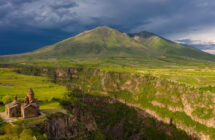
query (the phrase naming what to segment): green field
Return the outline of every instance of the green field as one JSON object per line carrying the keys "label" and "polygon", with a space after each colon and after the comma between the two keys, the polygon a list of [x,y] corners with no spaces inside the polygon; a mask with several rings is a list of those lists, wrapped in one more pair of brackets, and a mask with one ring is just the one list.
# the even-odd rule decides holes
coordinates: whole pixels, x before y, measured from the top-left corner
{"label": "green field", "polygon": [[[42,102],[40,106],[41,106],[41,109],[56,109],[61,108],[58,102],[53,102],[52,99],[55,98],[62,98],[67,91],[68,90],[64,87],[53,83],[52,84],[49,78],[45,77],[37,76],[33,76],[18,74],[12,71],[14,69],[0,68],[0,97],[1,101],[4,96],[9,96],[13,99],[13,96],[17,95],[19,100],[22,101],[26,95],[27,91],[28,93],[29,88],[33,89],[35,93],[35,97],[40,101]],[[4,105],[0,105],[0,112],[4,111]]]}
{"label": "green field", "polygon": [[203,86],[214,85],[215,81],[215,70],[213,69],[208,69],[204,68],[206,69],[148,69],[138,70],[138,72],[148,74],[162,78],[163,78],[179,82],[195,86]]}
{"label": "green field", "polygon": [[134,73],[146,75],[151,75],[160,78],[170,80],[172,81],[186,84],[190,86],[200,87],[215,86],[215,68],[213,67],[205,67],[189,66],[191,67],[185,66],[187,67],[180,66],[172,68],[155,68],[131,67],[116,67],[108,66],[110,67],[105,66],[107,67],[101,67],[99,68],[105,71],[122,72]]}
{"label": "green field", "polygon": [[0,98],[1,98],[6,95],[10,95],[13,96],[17,95],[20,98],[24,98],[30,87],[31,88],[33,89],[35,93],[35,97],[40,100],[50,100],[55,97],[56,98],[61,98],[64,94],[67,91],[65,87],[52,83],[51,82],[49,78],[45,77],[37,76],[33,76],[18,74],[14,72],[13,71],[12,69],[0,68]]}

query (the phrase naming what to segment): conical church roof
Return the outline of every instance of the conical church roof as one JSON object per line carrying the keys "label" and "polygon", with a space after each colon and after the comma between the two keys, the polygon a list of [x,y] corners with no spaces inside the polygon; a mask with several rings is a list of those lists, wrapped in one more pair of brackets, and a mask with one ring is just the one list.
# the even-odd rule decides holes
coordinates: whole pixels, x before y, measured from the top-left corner
{"label": "conical church roof", "polygon": [[33,95],[34,95],[34,93],[31,87],[28,92],[28,94]]}

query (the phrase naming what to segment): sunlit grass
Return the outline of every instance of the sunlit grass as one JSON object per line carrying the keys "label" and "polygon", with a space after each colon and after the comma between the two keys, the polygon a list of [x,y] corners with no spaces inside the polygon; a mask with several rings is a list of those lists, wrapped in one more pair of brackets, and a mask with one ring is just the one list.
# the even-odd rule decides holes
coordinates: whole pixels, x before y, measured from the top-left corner
{"label": "sunlit grass", "polygon": [[203,70],[195,69],[141,69],[143,70],[138,70],[138,72],[146,74],[148,73],[149,74],[163,78],[171,80],[178,82],[180,82],[191,85],[196,86],[201,86],[214,85],[215,81],[215,70],[211,69],[212,70],[202,69]]}
{"label": "sunlit grass", "polygon": [[101,67],[102,70],[109,71],[120,72],[137,73],[147,75],[153,75],[153,76],[162,78],[170,80],[177,82],[188,84],[192,86],[205,87],[203,86],[215,85],[215,68],[210,68],[204,67],[206,68],[190,67],[184,67],[166,68],[153,68],[135,67],[124,67],[118,66],[120,67],[109,66],[105,66],[107,67]]}
{"label": "sunlit grass", "polygon": [[33,76],[18,74],[14,72],[13,71],[12,69],[0,68],[0,98],[1,98],[6,95],[10,95],[13,96],[17,95],[19,99],[20,98],[24,98],[30,87],[31,88],[33,89],[35,93],[35,97],[40,100],[50,100],[53,98],[61,98],[67,91],[65,87],[52,83],[51,83],[49,78],[45,77],[37,76]]}
{"label": "sunlit grass", "polygon": [[40,109],[62,109],[62,107],[59,102],[48,102],[46,103],[41,103],[40,105]]}

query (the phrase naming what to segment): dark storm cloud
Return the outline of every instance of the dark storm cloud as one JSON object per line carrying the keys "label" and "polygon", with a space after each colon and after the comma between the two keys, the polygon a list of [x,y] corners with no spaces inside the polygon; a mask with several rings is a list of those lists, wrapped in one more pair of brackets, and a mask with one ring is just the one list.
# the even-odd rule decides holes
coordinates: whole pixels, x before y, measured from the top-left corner
{"label": "dark storm cloud", "polygon": [[211,0],[163,0],[100,0],[37,0],[38,1],[30,0],[0,0],[1,22],[1,27],[5,26],[25,24],[33,27],[48,28],[60,28],[58,29],[70,28],[72,32],[77,30],[71,28],[69,24],[78,23],[82,26],[99,25],[120,26],[122,30],[129,31],[151,30],[151,31],[162,34],[169,33],[181,32],[181,30],[194,30],[202,26],[215,23],[215,17],[214,8],[215,2]]}
{"label": "dark storm cloud", "polygon": [[76,4],[78,3],[72,2],[68,2],[70,3],[66,2],[66,3],[62,1],[57,1],[57,2],[52,4],[51,7],[54,9],[60,9],[71,8],[79,5]]}
{"label": "dark storm cloud", "polygon": [[[168,38],[173,40],[184,39],[193,39],[192,33],[198,34],[212,32],[215,27],[215,11],[214,13],[215,4],[215,0],[0,0],[0,31],[10,30],[20,32],[20,31],[29,32],[37,32],[43,30],[47,30],[58,31],[67,34],[74,34],[99,26],[105,25],[113,27],[125,32],[137,32],[147,30]],[[189,33],[190,35],[182,38]]]}

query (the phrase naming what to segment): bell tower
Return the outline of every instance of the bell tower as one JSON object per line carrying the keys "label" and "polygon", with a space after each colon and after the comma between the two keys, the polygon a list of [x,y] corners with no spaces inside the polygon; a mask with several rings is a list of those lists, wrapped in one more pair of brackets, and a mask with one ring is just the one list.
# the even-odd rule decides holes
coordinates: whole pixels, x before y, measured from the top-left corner
{"label": "bell tower", "polygon": [[32,89],[30,88],[27,94],[28,100],[29,98],[29,103],[35,102],[34,101],[34,93]]}

